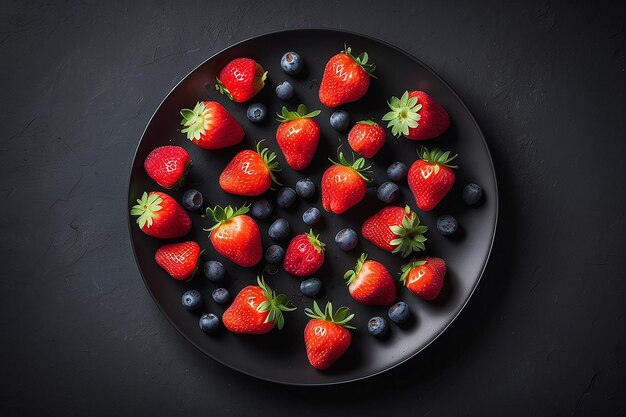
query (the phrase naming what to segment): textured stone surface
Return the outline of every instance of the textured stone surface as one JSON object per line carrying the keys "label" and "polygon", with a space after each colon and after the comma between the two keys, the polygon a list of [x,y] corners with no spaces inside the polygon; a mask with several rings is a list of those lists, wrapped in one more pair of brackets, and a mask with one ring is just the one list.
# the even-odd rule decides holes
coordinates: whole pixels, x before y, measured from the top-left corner
{"label": "textured stone surface", "polygon": [[[255,2],[21,2],[7,0],[0,9],[0,154],[1,238],[0,327],[3,337],[0,352],[0,415],[231,415],[269,414],[270,409],[298,415],[379,415],[381,409],[415,415],[575,415],[624,414],[625,350],[624,198],[625,64],[624,3],[549,2],[537,1],[509,4],[502,2],[398,1],[365,6],[359,2],[274,2],[261,6]],[[501,196],[501,219],[491,264],[469,306],[447,332],[417,358],[381,376],[341,388],[290,388],[257,381],[213,362],[187,343],[161,315],[143,285],[132,256],[126,223],[126,198],[128,174],[134,149],[148,120],[164,96],[188,72],[212,54],[237,41],[269,31],[300,27],[321,27],[357,31],[385,40],[417,56],[442,76],[463,98],[485,132],[496,164]]]}

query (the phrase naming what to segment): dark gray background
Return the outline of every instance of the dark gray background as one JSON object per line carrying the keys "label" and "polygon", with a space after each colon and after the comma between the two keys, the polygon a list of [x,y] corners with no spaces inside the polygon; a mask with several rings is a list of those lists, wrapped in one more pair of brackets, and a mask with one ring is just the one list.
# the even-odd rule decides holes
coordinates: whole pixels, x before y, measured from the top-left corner
{"label": "dark gray background", "polygon": [[[5,0],[0,7],[0,194],[2,198],[0,292],[0,415],[268,415],[272,413],[307,415],[397,414],[424,415],[617,415],[626,413],[624,237],[625,42],[623,2],[499,2],[394,1],[370,7],[356,2],[139,2],[19,2]],[[213,362],[187,343],[160,313],[144,287],[132,255],[127,230],[126,184],[134,150],[148,119],[169,90],[194,67],[219,50],[247,37],[275,30],[302,27],[336,28],[366,33],[405,49],[433,68],[461,95],[485,132],[494,159],[500,187],[501,217],[492,259],[479,288],[460,318],[427,350],[403,366],[364,382],[332,388],[291,388],[258,381]]]}

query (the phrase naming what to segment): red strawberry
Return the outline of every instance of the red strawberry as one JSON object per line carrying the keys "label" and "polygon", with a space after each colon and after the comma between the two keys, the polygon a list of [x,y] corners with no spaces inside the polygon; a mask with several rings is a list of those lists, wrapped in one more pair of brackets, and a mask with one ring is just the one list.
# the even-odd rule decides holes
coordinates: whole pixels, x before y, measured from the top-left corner
{"label": "red strawberry", "polygon": [[367,256],[364,252],[358,260],[354,270],[347,271],[344,275],[350,294],[356,301],[367,305],[390,306],[395,302],[396,296],[396,288],[390,273],[385,266],[376,261],[370,260],[366,260]]}
{"label": "red strawberry", "polygon": [[356,123],[348,133],[348,141],[352,149],[356,152],[363,155],[368,158],[372,158],[382,147],[385,143],[386,139],[386,133],[384,128],[371,120],[364,120]]}
{"label": "red strawberry", "polygon": [[177,186],[182,186],[185,176],[191,167],[191,160],[186,150],[178,146],[162,146],[154,149],[146,158],[144,162],[144,167],[148,175],[160,185],[167,189]]}
{"label": "red strawberry", "polygon": [[425,250],[424,242],[428,239],[423,235],[428,229],[428,227],[420,224],[420,218],[407,206],[404,208],[397,206],[387,206],[369,218],[363,223],[361,232],[364,238],[380,248],[393,253],[400,253],[403,258],[414,252]]}
{"label": "red strawberry", "polygon": [[239,124],[221,104],[213,101],[198,102],[193,110],[183,108],[180,112],[183,117],[181,124],[185,127],[180,131],[187,134],[187,138],[191,140],[195,145],[205,149],[219,149],[235,145],[240,143],[245,135],[243,129]]}
{"label": "red strawberry", "polygon": [[437,148],[430,151],[423,147],[418,153],[421,158],[414,162],[410,168],[407,176],[409,186],[415,198],[417,205],[421,210],[428,211],[436,207],[437,205],[450,190],[453,186],[455,179],[455,175],[451,168],[459,168],[449,164],[457,155],[450,157],[450,151],[444,152]]}
{"label": "red strawberry", "polygon": [[219,178],[219,184],[224,191],[233,194],[245,196],[258,196],[268,190],[273,181],[279,184],[273,173],[281,170],[278,162],[274,161],[276,155],[273,151],[271,154],[267,148],[260,149],[261,140],[257,145],[257,151],[248,150],[240,151],[225,168]]}
{"label": "red strawberry", "polygon": [[264,86],[267,75],[262,66],[252,59],[246,58],[237,58],[228,63],[221,71],[217,80],[216,89],[230,99],[236,102],[243,102],[247,101],[256,95]]}
{"label": "red strawberry", "polygon": [[320,110],[307,113],[306,105],[300,104],[295,112],[289,110],[283,106],[282,111],[277,120],[281,122],[276,132],[276,140],[285,157],[287,163],[293,170],[303,170],[308,166],[313,158],[319,142],[320,136],[320,128],[317,122],[312,118],[320,114]]}
{"label": "red strawberry", "polygon": [[450,124],[450,119],[447,111],[429,95],[422,91],[405,91],[401,98],[392,97],[388,104],[391,110],[382,117],[382,120],[389,121],[387,127],[392,127],[392,134],[398,137],[402,135],[408,139],[419,140],[432,139],[444,133],[448,128]]}
{"label": "red strawberry", "polygon": [[296,310],[296,308],[287,306],[288,300],[286,295],[282,294],[277,295],[265,282],[263,277],[257,277],[257,286],[247,286],[241,290],[231,304],[225,311],[222,317],[222,321],[227,329],[234,333],[243,334],[262,334],[267,333],[277,326],[280,331],[283,328],[284,322],[283,312]]}
{"label": "red strawberry", "polygon": [[345,50],[334,56],[329,60],[325,68],[319,91],[319,97],[321,102],[328,107],[335,107],[358,100],[365,95],[369,87],[370,77],[376,78],[373,74],[376,67],[373,63],[368,63],[369,58],[366,52],[356,57],[351,54],[351,48],[347,47]]}
{"label": "red strawberry", "polygon": [[320,371],[328,368],[346,352],[350,345],[352,337],[348,329],[353,329],[355,328],[347,324],[354,316],[347,307],[341,307],[333,314],[332,304],[328,302],[323,313],[315,301],[313,303],[313,309],[305,308],[305,314],[311,318],[307,324],[304,331],[304,338],[306,351],[308,359],[312,366]]}
{"label": "red strawberry", "polygon": [[283,263],[283,267],[285,271],[295,276],[306,276],[314,274],[323,265],[324,257],[325,244],[319,240],[319,236],[315,236],[312,231],[301,234],[294,237],[291,241],[286,252]]}
{"label": "red strawberry", "polygon": [[137,204],[131,208],[130,214],[134,216],[139,216],[137,222],[141,230],[148,235],[158,238],[176,238],[184,236],[191,230],[192,222],[186,211],[173,198],[166,194],[161,192],[144,192],[141,198],[137,200]]}
{"label": "red strawberry", "polygon": [[338,152],[338,158],[339,162],[330,161],[334,164],[324,172],[321,183],[322,205],[326,211],[337,214],[341,214],[361,201],[365,196],[367,189],[367,183],[372,180],[366,176],[370,173],[369,166],[365,167],[365,158],[358,158],[351,163],[347,161],[342,152]]}
{"label": "red strawberry", "polygon": [[440,258],[430,257],[412,261],[402,266],[401,282],[413,293],[420,298],[427,300],[433,300],[438,296],[443,286],[445,276],[447,269],[445,261]]}
{"label": "red strawberry", "polygon": [[248,212],[249,208],[245,205],[238,209],[234,209],[229,206],[223,208],[219,205],[212,209],[206,208],[206,217],[218,223],[205,231],[210,231],[210,239],[215,249],[222,255],[229,260],[243,267],[250,267],[257,264],[260,260],[262,256],[262,244],[260,231],[256,222],[250,217],[244,214]]}
{"label": "red strawberry", "polygon": [[187,242],[168,244],[159,248],[155,254],[155,260],[158,265],[165,270],[173,278],[177,280],[186,280],[194,276],[197,270],[201,252],[199,245],[195,242],[191,241]]}

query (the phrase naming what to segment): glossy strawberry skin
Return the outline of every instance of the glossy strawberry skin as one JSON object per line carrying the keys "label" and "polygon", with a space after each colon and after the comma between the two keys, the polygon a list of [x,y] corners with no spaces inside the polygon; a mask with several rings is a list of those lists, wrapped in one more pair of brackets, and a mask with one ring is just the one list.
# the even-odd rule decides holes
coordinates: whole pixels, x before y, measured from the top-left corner
{"label": "glossy strawberry skin", "polygon": [[378,124],[373,122],[357,122],[348,133],[348,141],[352,149],[356,152],[368,158],[372,158],[382,147],[385,143],[386,139],[386,132],[384,128]]}
{"label": "glossy strawberry skin", "polygon": [[177,146],[162,146],[154,149],[146,158],[144,162],[144,167],[148,175],[158,184],[164,188],[169,189],[181,184],[188,169],[191,163],[189,155],[184,148]]}
{"label": "glossy strawberry skin", "polygon": [[243,334],[262,334],[267,333],[275,327],[275,321],[266,322],[269,311],[261,312],[257,311],[257,307],[264,301],[267,300],[260,287],[250,285],[241,290],[231,304],[225,311],[222,317],[222,321],[227,329],[234,333]]}
{"label": "glossy strawberry skin", "polygon": [[237,58],[228,63],[220,72],[219,76],[219,80],[232,96],[232,100],[236,102],[244,102],[249,100],[257,94],[264,86],[264,70],[260,64],[253,60],[248,58]]}
{"label": "glossy strawberry skin", "polygon": [[192,225],[191,219],[182,206],[175,200],[167,194],[160,192],[150,192],[149,196],[156,194],[163,201],[160,203],[161,209],[155,213],[152,225],[145,224],[141,229],[144,233],[153,237],[166,239],[167,238],[177,238],[187,235],[191,229]]}
{"label": "glossy strawberry skin", "polygon": [[416,128],[409,128],[409,133],[405,137],[412,140],[425,140],[434,138],[444,133],[450,127],[450,118],[446,110],[433,98],[428,94],[422,91],[410,91],[408,97],[417,97],[418,101],[423,107],[419,110],[420,119]]}
{"label": "glossy strawberry skin", "polygon": [[304,331],[304,337],[307,356],[309,361],[313,367],[319,370],[323,370],[327,369],[343,355],[348,349],[351,343],[351,333],[345,328],[340,325],[320,319],[311,319],[307,324]]}
{"label": "glossy strawberry skin", "polygon": [[431,257],[422,259],[426,263],[411,269],[404,283],[410,291],[421,299],[428,300],[434,300],[439,295],[444,283],[444,278],[447,271],[447,267],[445,261],[440,258]]}
{"label": "glossy strawberry skin", "polygon": [[410,168],[408,174],[408,183],[416,201],[417,206],[424,211],[429,211],[435,208],[438,204],[453,187],[455,180],[455,175],[452,169],[444,165],[439,165],[439,173],[435,169],[435,164],[430,163],[420,159],[414,162]]}
{"label": "glossy strawberry skin", "polygon": [[397,237],[390,229],[391,226],[401,225],[406,214],[404,208],[397,206],[387,206],[369,218],[363,223],[361,232],[363,237],[375,245],[384,250],[391,252],[395,247],[389,243]]}
{"label": "glossy strawberry skin", "polygon": [[396,301],[396,289],[394,281],[386,267],[377,261],[370,260],[366,260],[354,281],[348,287],[349,291],[352,297],[357,301],[365,305],[386,306],[390,306]]}
{"label": "glossy strawberry skin", "polygon": [[232,194],[246,196],[257,196],[264,193],[270,188],[272,180],[270,170],[264,160],[257,152],[250,150],[244,150],[237,154],[229,164],[225,168],[219,178],[219,184],[224,191]]}
{"label": "glossy strawberry skin", "polygon": [[325,68],[319,91],[319,97],[321,102],[328,107],[335,107],[358,100],[364,96],[368,89],[370,81],[370,77],[366,71],[356,63],[354,59],[344,52],[341,52],[330,59]]}
{"label": "glossy strawberry skin", "polygon": [[308,167],[314,157],[320,138],[320,129],[319,125],[315,120],[308,118],[302,118],[285,122],[280,124],[276,133],[276,140],[285,157],[287,163],[293,170],[302,170]]}
{"label": "glossy strawberry skin", "polygon": [[355,170],[349,167],[338,165],[333,165],[324,172],[321,183],[322,204],[325,210],[332,213],[340,214],[357,204],[364,198],[367,190],[367,183]]}
{"label": "glossy strawberry skin", "polygon": [[229,220],[221,224],[211,232],[210,239],[215,249],[223,256],[233,262],[243,267],[250,267],[256,265],[260,260],[262,256],[262,244],[260,231],[258,226],[252,218],[246,215],[240,215]]}
{"label": "glossy strawberry skin", "polygon": [[285,271],[292,275],[300,277],[312,275],[320,269],[324,262],[324,251],[316,249],[311,243],[307,234],[301,234],[294,237],[287,248],[283,262],[283,267]]}
{"label": "glossy strawberry skin", "polygon": [[206,101],[201,103],[201,107],[197,106],[198,110],[202,112],[204,119],[202,126],[202,132],[197,137],[191,136],[188,132],[188,138],[196,145],[202,148],[212,150],[225,148],[239,144],[244,139],[244,131],[240,124],[233,117],[220,103],[213,101]]}
{"label": "glossy strawberry skin", "polygon": [[165,245],[159,248],[155,254],[155,261],[160,267],[166,270],[171,277],[177,280],[187,280],[193,275],[197,267],[201,250],[198,244],[192,241],[177,243]]}

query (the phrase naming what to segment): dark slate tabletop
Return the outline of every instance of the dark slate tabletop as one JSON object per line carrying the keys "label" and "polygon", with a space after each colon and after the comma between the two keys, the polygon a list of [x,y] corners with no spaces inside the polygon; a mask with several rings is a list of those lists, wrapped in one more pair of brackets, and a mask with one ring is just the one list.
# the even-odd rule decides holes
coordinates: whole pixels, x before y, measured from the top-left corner
{"label": "dark slate tabletop", "polygon": [[[626,414],[624,229],[625,45],[624,2],[501,2],[400,1],[366,5],[361,2],[218,2],[110,1],[22,2],[6,0],[0,9],[0,195],[2,199],[0,222],[1,289],[0,294],[0,415],[108,415],[324,415],[516,415],[549,416],[622,415]],[[240,40],[270,31],[312,27],[342,29],[364,33],[391,43],[417,56],[447,80],[465,101],[486,134],[499,180],[501,209],[496,244],[483,280],[464,312],[442,337],[411,361],[387,373],[359,383],[330,388],[292,388],[256,380],[218,364],[195,349],[164,319],[142,282],[131,251],[127,227],[127,180],[135,147],[150,116],[170,89],[193,68],[216,52]]]}

